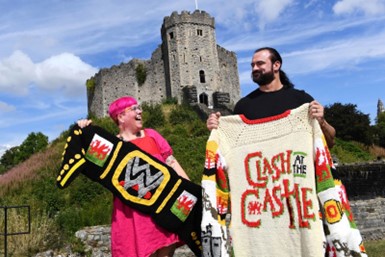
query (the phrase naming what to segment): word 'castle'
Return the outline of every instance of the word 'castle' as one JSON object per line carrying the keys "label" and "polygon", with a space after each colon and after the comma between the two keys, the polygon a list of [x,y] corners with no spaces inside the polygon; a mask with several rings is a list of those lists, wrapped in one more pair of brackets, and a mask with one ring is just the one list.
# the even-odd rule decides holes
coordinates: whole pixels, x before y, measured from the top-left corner
{"label": "word 'castle'", "polygon": [[178,103],[202,104],[210,108],[217,108],[226,107],[231,109],[240,97],[240,88],[236,54],[216,44],[215,27],[214,18],[204,11],[197,10],[192,13],[183,10],[179,15],[176,11],[169,16],[165,17],[161,29],[162,42],[153,52],[150,60],[133,59],[128,62],[106,69],[102,69],[87,81],[88,113],[100,117],[105,116],[110,103],[117,98],[126,95],[131,95],[143,103],[156,104],[171,98],[176,99]]}

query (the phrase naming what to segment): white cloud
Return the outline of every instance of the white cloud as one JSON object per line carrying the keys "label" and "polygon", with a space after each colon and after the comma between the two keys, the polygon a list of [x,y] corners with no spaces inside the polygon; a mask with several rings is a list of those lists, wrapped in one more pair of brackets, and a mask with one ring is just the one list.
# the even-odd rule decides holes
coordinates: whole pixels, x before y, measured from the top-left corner
{"label": "white cloud", "polygon": [[3,92],[9,92],[13,94],[20,95],[26,95],[28,91],[28,87],[31,81],[33,81],[35,77],[34,74],[34,65],[30,58],[27,55],[20,51],[15,51],[7,58],[0,60],[0,90]]}
{"label": "white cloud", "polygon": [[260,30],[264,28],[266,24],[276,20],[285,8],[286,8],[294,1],[292,0],[260,0],[256,3],[255,7],[255,11],[259,16],[259,24]]}
{"label": "white cloud", "polygon": [[0,101],[0,114],[2,113],[6,113],[11,112],[15,110],[15,106],[7,104],[7,103]]}
{"label": "white cloud", "polygon": [[[312,48],[292,52],[284,57],[287,61],[289,74],[304,74],[322,71],[324,72],[332,70],[337,71],[342,70],[346,71],[350,70],[354,71],[362,68],[362,64],[367,62],[385,59],[385,50],[383,46],[385,42],[385,33],[383,32],[376,35],[363,38],[352,38],[348,40],[336,40],[332,42],[327,41]],[[301,66],[301,69],[296,68]],[[369,45],[368,42],[372,42]]]}
{"label": "white cloud", "polygon": [[49,90],[64,89],[65,92],[71,95],[76,94],[79,89],[83,89],[85,85],[85,81],[96,73],[98,70],[90,65],[83,62],[80,58],[69,53],[62,53],[62,54],[51,57],[40,63],[36,65],[36,83],[40,88]]}
{"label": "white cloud", "polygon": [[351,14],[355,12],[362,12],[366,15],[370,16],[371,15],[376,15],[385,13],[385,1],[383,0],[373,0],[367,1],[369,0],[341,0],[334,5],[333,8],[334,13],[338,15],[345,14]]}
{"label": "white cloud", "polygon": [[77,93],[79,89],[83,89],[86,80],[93,75],[99,70],[85,63],[78,57],[69,53],[64,53],[50,57],[40,63],[34,63],[29,56],[20,51],[14,51],[11,55],[0,62],[0,89],[3,93],[6,92],[13,95],[27,95],[32,85],[38,89],[51,90],[63,89],[69,96]]}

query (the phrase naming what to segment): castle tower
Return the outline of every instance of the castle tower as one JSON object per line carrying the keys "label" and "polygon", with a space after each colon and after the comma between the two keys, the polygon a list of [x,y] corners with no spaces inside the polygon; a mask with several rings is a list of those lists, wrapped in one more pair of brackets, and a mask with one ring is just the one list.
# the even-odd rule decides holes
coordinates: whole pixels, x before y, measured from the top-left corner
{"label": "castle tower", "polygon": [[[164,59],[166,90],[168,96],[172,96],[177,98],[178,102],[182,102],[186,92],[193,92],[193,96],[188,99],[190,103],[198,102],[210,106],[215,105],[216,93],[227,93],[229,98],[229,103],[231,106],[231,100],[238,101],[240,93],[236,57],[234,53],[225,50],[216,44],[215,25],[215,21],[210,15],[203,11],[196,10],[191,14],[185,11],[180,14],[173,12],[171,16],[165,18],[161,29],[162,43],[162,48]],[[228,66],[236,69],[231,72],[225,68]],[[224,72],[220,71],[222,66]],[[233,78],[229,80],[229,75]]]}
{"label": "castle tower", "polygon": [[97,117],[107,116],[108,105],[117,98],[126,95],[131,95],[143,103],[161,103],[167,99],[174,98],[180,103],[185,102],[192,104],[200,103],[202,106],[231,109],[240,98],[240,89],[237,62],[237,58],[234,52],[229,51],[216,44],[215,25],[214,18],[205,12],[196,10],[192,14],[184,10],[180,14],[174,12],[169,16],[165,17],[161,29],[162,44],[157,47],[153,52],[150,60],[133,59],[128,62],[102,69],[87,81],[88,113]]}
{"label": "castle tower", "polygon": [[385,112],[385,108],[381,100],[379,98],[377,106],[377,118],[381,113]]}

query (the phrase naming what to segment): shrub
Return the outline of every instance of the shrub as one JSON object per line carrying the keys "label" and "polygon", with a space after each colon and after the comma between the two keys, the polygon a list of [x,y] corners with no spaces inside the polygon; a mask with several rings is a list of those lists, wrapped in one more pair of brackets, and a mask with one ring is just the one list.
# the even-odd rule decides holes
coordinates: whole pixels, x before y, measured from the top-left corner
{"label": "shrub", "polygon": [[142,115],[144,123],[144,127],[151,128],[155,128],[153,129],[159,128],[165,125],[165,116],[162,110],[162,106],[160,104],[156,105],[151,105],[145,104],[143,106],[142,105],[143,111]]}
{"label": "shrub", "polygon": [[169,117],[169,123],[173,125],[190,123],[195,120],[199,120],[199,118],[198,114],[194,111],[193,111],[191,107],[187,105],[176,105],[172,110]]}
{"label": "shrub", "polygon": [[119,131],[118,127],[110,117],[105,117],[99,118],[92,116],[91,116],[88,118],[92,120],[92,124],[95,125],[99,126],[103,128],[112,134],[116,135]]}
{"label": "shrub", "polygon": [[167,99],[163,101],[163,104],[170,105],[168,104],[172,104],[174,105],[178,104],[178,99],[175,97],[168,97]]}
{"label": "shrub", "polygon": [[136,66],[135,70],[136,72],[136,78],[139,85],[139,86],[143,85],[146,80],[147,72],[147,70],[144,64],[140,63]]}
{"label": "shrub", "polygon": [[331,153],[337,156],[340,162],[343,163],[364,162],[365,161],[374,160],[375,156],[371,155],[366,148],[362,143],[352,142],[343,141],[343,140],[337,138],[335,139],[336,143],[335,146],[331,149]]}
{"label": "shrub", "polygon": [[[8,237],[8,245],[7,243],[8,256],[33,256],[36,252],[57,246],[58,239],[60,238],[60,233],[53,219],[50,218],[43,213],[36,216],[31,209],[31,226],[29,234],[21,234]],[[21,213],[15,209],[15,211],[11,210],[8,215],[8,219],[7,230],[14,232],[28,232],[28,215],[25,213]],[[4,227],[2,227],[2,223],[0,223],[0,231],[4,231]]]}
{"label": "shrub", "polygon": [[87,91],[92,95],[94,92],[96,83],[95,82],[95,78],[93,77],[89,78],[91,79],[87,79],[86,84]]}

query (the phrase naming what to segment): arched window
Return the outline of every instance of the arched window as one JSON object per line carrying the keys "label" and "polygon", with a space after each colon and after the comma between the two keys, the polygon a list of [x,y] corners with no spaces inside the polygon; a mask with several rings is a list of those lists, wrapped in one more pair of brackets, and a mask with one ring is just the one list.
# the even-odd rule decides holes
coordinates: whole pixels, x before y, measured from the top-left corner
{"label": "arched window", "polygon": [[199,71],[200,83],[205,83],[205,72],[202,70]]}
{"label": "arched window", "polygon": [[208,106],[208,95],[205,93],[203,93],[199,95],[199,103],[206,104],[204,105]]}

